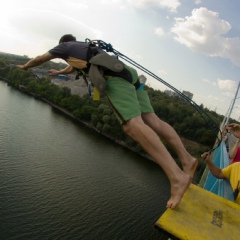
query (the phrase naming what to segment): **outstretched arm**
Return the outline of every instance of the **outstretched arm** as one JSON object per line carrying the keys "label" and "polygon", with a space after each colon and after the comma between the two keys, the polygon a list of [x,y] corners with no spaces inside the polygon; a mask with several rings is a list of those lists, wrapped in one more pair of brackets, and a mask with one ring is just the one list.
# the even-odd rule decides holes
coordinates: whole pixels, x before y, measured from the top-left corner
{"label": "outstretched arm", "polygon": [[24,70],[28,70],[30,68],[41,65],[43,63],[49,61],[54,58],[56,58],[53,55],[48,52],[44,54],[36,57],[28,61],[26,64],[22,65],[16,65],[16,69],[17,68]]}
{"label": "outstretched arm", "polygon": [[215,166],[213,162],[212,162],[210,158],[210,153],[208,152],[206,152],[204,153],[200,156],[204,159],[208,166],[210,171],[213,175],[214,176],[217,178],[222,179],[226,178],[225,177],[223,174],[221,169]]}
{"label": "outstretched arm", "polygon": [[53,69],[49,70],[49,75],[51,76],[55,76],[61,74],[69,74],[75,71],[75,69],[71,66],[70,65],[65,68],[60,70],[57,70]]}

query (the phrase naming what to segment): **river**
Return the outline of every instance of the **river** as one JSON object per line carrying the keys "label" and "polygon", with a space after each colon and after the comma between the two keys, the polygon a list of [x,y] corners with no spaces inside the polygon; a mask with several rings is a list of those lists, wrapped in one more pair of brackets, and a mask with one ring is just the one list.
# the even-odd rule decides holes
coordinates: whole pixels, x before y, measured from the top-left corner
{"label": "river", "polygon": [[0,240],[54,240],[58,239],[65,240],[147,240],[168,239],[165,235],[154,228],[154,223],[165,210],[165,206],[169,196],[169,183],[165,174],[156,164],[117,144],[96,132],[64,115],[47,104],[22,93],[10,87],[4,82],[0,81]]}

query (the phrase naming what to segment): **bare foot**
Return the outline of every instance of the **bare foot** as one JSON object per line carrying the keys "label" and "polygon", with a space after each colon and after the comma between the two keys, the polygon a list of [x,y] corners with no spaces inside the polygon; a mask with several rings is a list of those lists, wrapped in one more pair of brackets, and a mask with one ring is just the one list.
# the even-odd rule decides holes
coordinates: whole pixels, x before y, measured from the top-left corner
{"label": "bare foot", "polygon": [[179,179],[179,181],[174,184],[171,184],[171,196],[168,202],[166,207],[172,209],[176,208],[179,204],[180,203],[183,196],[185,192],[191,183],[191,177],[184,173],[183,173]]}
{"label": "bare foot", "polygon": [[189,163],[184,166],[183,167],[183,171],[193,179],[196,169],[198,165],[198,162],[196,158],[191,157],[190,161],[187,162]]}

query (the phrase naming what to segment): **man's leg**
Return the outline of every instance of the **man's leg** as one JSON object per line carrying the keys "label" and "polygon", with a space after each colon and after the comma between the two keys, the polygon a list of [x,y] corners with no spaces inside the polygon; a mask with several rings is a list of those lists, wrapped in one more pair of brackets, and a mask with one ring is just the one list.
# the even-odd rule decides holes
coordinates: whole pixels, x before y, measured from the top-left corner
{"label": "man's leg", "polygon": [[187,151],[182,142],[180,138],[176,132],[170,125],[158,118],[158,116],[154,113],[143,113],[142,116],[143,121],[158,134],[159,137],[164,138],[167,142],[177,154],[182,164],[184,172],[188,174],[189,176],[193,178],[198,162],[197,159],[193,158]]}
{"label": "man's leg", "polygon": [[123,125],[123,130],[132,138],[140,144],[149,155],[153,158],[155,162],[159,164],[166,174],[170,182],[171,186],[171,196],[167,204],[167,207],[172,209],[176,207],[180,202],[183,195],[191,182],[191,178],[179,168],[174,160],[170,154],[162,143],[159,137],[150,127],[145,124],[140,116],[131,119],[124,124]]}

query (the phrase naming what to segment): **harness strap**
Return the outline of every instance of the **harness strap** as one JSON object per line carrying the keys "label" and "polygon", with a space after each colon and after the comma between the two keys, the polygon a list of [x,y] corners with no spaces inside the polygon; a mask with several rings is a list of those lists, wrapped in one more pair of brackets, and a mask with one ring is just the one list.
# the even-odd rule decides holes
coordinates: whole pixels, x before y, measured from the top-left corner
{"label": "harness strap", "polygon": [[[114,72],[110,70],[104,70],[104,75],[115,77],[118,77],[123,79],[127,81],[132,84],[133,80],[132,76],[129,70],[125,68],[120,72]],[[135,86],[136,90],[140,87],[141,84],[140,83],[139,79],[137,79],[137,82],[133,84]]]}
{"label": "harness strap", "polygon": [[[93,45],[93,46],[89,47],[91,48],[91,55],[92,57],[88,60],[90,66],[88,71],[89,77],[91,81],[94,85],[100,92],[104,92],[106,89],[106,81],[104,77],[105,76],[119,77],[127,81],[132,84],[133,84],[133,79],[131,72],[126,68],[125,67],[123,63],[114,56],[112,56],[104,52],[104,53],[99,52],[99,47],[97,47]],[[141,85],[139,80],[137,80],[137,81],[134,85],[137,90]]]}
{"label": "harness strap", "polygon": [[98,66],[103,67],[110,70],[114,72],[121,72],[124,68],[124,64],[119,60],[115,57],[107,54],[108,53],[101,53],[103,54],[98,54],[90,59],[89,62],[89,63],[94,64]]}
{"label": "harness strap", "polygon": [[100,53],[101,52],[98,52],[102,50],[97,47],[93,45],[90,45],[89,48],[89,50],[87,54],[87,59],[88,61],[93,57]]}

